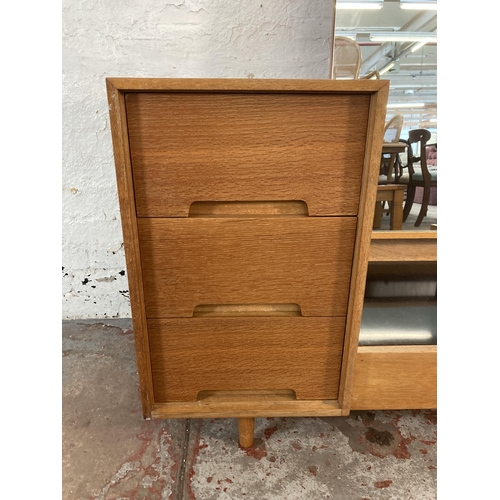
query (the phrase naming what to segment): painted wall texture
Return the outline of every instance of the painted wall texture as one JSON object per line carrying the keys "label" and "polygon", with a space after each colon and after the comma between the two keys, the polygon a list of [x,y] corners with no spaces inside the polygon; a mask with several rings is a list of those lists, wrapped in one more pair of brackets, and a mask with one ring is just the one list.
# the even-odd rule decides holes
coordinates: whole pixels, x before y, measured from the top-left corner
{"label": "painted wall texture", "polygon": [[130,306],[108,113],[105,77],[328,78],[332,21],[332,0],[175,0],[159,2],[154,0],[63,0],[63,211],[62,215],[63,245],[63,319],[130,317]]}

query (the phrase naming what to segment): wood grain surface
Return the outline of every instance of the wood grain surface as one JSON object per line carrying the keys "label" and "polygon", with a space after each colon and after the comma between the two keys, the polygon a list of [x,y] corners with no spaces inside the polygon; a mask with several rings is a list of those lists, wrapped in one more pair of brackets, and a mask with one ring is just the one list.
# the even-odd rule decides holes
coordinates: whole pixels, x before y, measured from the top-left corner
{"label": "wood grain surface", "polygon": [[323,416],[341,416],[341,410],[338,400],[280,400],[276,401],[262,398],[258,395],[252,399],[245,399],[234,398],[227,400],[214,399],[192,402],[158,403],[153,406],[152,417],[157,419],[174,418],[228,418],[251,417],[300,417]]}
{"label": "wood grain surface", "polygon": [[359,222],[356,229],[355,243],[347,317],[339,396],[339,401],[342,406],[342,410],[345,415],[349,413],[355,357],[357,352],[363,305],[371,237],[377,188],[384,128],[384,120],[389,90],[387,82],[385,86],[377,93],[371,96],[365,152],[358,215]]}
{"label": "wood grain surface", "polygon": [[224,318],[201,318],[148,320],[155,402],[196,401],[199,391],[277,390],[294,390],[297,399],[337,399],[345,318],[261,317]]}
{"label": "wood grain surface", "polygon": [[351,409],[356,410],[368,409],[372,410],[383,409],[420,409],[437,407],[437,346],[423,346],[371,346],[359,347],[355,367]]}
{"label": "wood grain surface", "polygon": [[143,412],[144,418],[150,418],[153,399],[152,380],[149,351],[149,346],[144,301],[142,275],[137,226],[134,190],[130,160],[124,95],[120,92],[108,81],[107,90],[115,165],[120,210],[129,288],[138,369]]}
{"label": "wood grain surface", "polygon": [[114,78],[107,80],[111,123],[144,416],[156,418],[191,418],[291,416],[329,416],[349,413],[366,270],[389,81]]}
{"label": "wood grain surface", "polygon": [[243,93],[322,93],[326,92],[339,93],[353,93],[376,94],[389,85],[387,80],[363,80],[299,79],[288,79],[208,78],[129,78],[111,77],[106,79],[107,83],[123,93],[136,92],[150,92],[216,93],[222,92]]}
{"label": "wood grain surface", "polygon": [[191,203],[203,201],[265,201],[293,200],[306,202],[311,215],[357,215],[371,95],[335,94],[249,94],[133,93],[126,96],[128,122],[137,211],[138,217],[168,217],[187,216]]}
{"label": "wood grain surface", "polygon": [[373,239],[370,248],[370,253],[369,258],[370,262],[392,262],[396,263],[405,262],[430,262],[437,261],[437,240],[430,238],[420,238],[418,239]]}
{"label": "wood grain surface", "polygon": [[196,306],[207,304],[298,304],[303,316],[346,316],[356,223],[356,218],[271,217],[267,218],[206,218],[146,218],[138,220],[147,318],[192,317]]}

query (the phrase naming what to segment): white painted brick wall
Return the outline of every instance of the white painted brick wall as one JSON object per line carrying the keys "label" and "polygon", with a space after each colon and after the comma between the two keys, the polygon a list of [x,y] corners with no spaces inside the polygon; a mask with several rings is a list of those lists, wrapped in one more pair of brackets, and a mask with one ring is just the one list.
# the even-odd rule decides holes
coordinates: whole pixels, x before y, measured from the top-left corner
{"label": "white painted brick wall", "polygon": [[130,317],[130,307],[105,86],[106,77],[328,78],[332,15],[332,0],[172,0],[164,3],[153,0],[63,0],[63,176],[63,319]]}

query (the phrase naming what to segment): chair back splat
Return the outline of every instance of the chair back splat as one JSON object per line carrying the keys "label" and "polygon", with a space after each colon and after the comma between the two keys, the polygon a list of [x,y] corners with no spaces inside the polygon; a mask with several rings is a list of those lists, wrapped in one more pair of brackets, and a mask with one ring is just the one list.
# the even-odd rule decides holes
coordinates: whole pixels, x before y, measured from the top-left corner
{"label": "chair back splat", "polygon": [[409,137],[407,141],[408,147],[407,175],[401,177],[400,182],[408,184],[407,195],[403,213],[403,221],[406,220],[411,210],[415,196],[416,187],[423,187],[422,206],[414,226],[419,227],[427,212],[430,197],[431,187],[437,187],[437,170],[429,171],[427,163],[426,146],[431,137],[430,131],[426,129],[415,129],[409,131]]}

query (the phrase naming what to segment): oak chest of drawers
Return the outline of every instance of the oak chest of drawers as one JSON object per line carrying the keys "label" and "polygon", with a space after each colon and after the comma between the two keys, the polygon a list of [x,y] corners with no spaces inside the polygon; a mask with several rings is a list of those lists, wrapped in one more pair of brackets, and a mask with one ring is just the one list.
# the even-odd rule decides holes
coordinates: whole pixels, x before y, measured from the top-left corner
{"label": "oak chest of drawers", "polygon": [[387,81],[176,79],[107,79],[107,85],[115,161],[144,417],[233,417],[333,415],[348,414],[353,371],[360,321],[388,90]]}

